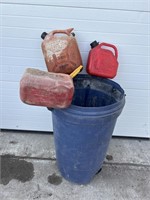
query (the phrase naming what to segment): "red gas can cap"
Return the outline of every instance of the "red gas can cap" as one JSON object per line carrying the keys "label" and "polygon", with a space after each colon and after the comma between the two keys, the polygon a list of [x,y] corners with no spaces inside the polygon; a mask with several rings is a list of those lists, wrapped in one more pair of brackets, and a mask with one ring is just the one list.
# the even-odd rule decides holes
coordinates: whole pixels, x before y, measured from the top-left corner
{"label": "red gas can cap", "polygon": [[118,55],[118,51],[116,47],[114,45],[106,43],[102,43],[100,44],[96,41],[95,41],[90,44],[92,49],[90,50],[88,58],[87,67],[87,71],[89,74],[98,76],[108,78],[114,78],[116,75],[118,67],[118,60],[117,62]]}

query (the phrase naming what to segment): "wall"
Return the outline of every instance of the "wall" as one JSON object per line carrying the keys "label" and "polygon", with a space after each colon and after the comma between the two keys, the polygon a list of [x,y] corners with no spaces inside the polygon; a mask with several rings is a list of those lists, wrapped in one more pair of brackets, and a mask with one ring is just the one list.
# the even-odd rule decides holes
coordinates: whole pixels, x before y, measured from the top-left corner
{"label": "wall", "polygon": [[149,124],[149,109],[148,105],[149,99],[149,59],[150,53],[149,49],[150,43],[149,37],[150,31],[150,15],[148,1],[146,0],[140,1],[134,0],[126,2],[118,1],[67,1],[29,0],[24,1],[20,0],[2,0],[0,5],[2,14],[1,21],[1,28],[0,32],[1,36],[1,66],[0,71],[1,75],[0,79],[1,87],[1,97],[0,101],[1,105],[0,109],[1,113],[1,128],[47,131],[52,130],[51,116],[49,112],[44,108],[29,106],[22,103],[19,98],[19,81],[26,67],[33,67],[46,70],[40,46],[41,42],[40,36],[43,31],[50,31],[56,29],[64,29],[70,27],[74,27],[77,39],[81,52],[84,64],[86,67],[86,61],[90,48],[89,44],[95,39],[101,42],[107,42],[116,45],[119,51],[119,68],[117,77],[114,80],[118,82],[124,89],[127,95],[125,108],[121,116],[118,121],[114,134],[117,135],[127,136],[150,137]]}

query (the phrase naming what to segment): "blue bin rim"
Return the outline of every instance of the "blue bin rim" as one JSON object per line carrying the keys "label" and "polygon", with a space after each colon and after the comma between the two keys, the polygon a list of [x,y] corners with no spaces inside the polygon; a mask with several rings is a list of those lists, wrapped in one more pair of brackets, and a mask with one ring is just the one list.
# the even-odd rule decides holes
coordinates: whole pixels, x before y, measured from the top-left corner
{"label": "blue bin rim", "polygon": [[120,102],[114,103],[114,104],[102,107],[83,107],[74,105],[70,105],[68,108],[60,109],[54,109],[52,110],[56,110],[62,113],[71,113],[75,115],[80,115],[84,116],[82,115],[88,116],[86,115],[93,116],[105,116],[110,115],[114,113],[120,111],[118,110],[122,110],[125,104],[125,98],[123,98]]}
{"label": "blue bin rim", "polygon": [[121,100],[110,105],[105,106],[101,107],[84,107],[71,104],[68,108],[58,109],[50,109],[48,110],[54,111],[56,110],[62,113],[71,113],[75,115],[80,115],[80,113],[83,117],[83,115],[87,116],[87,115],[91,116],[95,116],[99,115],[102,116],[106,116],[119,111],[123,109],[125,102],[125,93],[124,91],[119,84],[114,81],[113,81],[109,79],[99,77],[95,76],[93,76],[86,74],[79,74],[73,79],[81,79],[79,78],[86,79],[93,79],[100,80],[113,86],[113,87],[121,92],[122,96]]}
{"label": "blue bin rim", "polygon": [[81,79],[91,79],[100,80],[105,83],[111,84],[112,85],[116,88],[123,94],[125,93],[121,86],[116,82],[107,78],[100,77],[92,75],[86,74],[79,74],[72,80]]}

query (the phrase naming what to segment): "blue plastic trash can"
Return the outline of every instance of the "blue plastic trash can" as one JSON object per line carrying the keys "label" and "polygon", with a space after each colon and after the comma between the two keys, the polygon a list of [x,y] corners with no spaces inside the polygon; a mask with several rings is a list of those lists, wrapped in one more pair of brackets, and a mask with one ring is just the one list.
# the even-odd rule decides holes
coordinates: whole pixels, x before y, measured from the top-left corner
{"label": "blue plastic trash can", "polygon": [[75,91],[74,97],[71,106],[65,109],[53,109],[52,112],[53,127],[56,152],[57,164],[60,171],[63,177],[68,180],[75,183],[80,184],[88,184],[95,175],[102,167],[103,162],[105,158],[108,147],[118,116],[120,115],[125,103],[125,97],[124,90],[115,82],[111,80],[88,75],[84,75],[80,74],[74,79]]}

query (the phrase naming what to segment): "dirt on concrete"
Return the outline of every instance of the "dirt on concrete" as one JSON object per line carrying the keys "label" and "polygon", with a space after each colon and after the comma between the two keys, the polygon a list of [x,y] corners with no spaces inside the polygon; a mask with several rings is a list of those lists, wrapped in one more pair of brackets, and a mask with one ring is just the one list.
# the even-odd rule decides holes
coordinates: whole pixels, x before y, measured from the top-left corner
{"label": "dirt on concrete", "polygon": [[3,155],[0,157],[1,161],[1,175],[0,184],[6,185],[13,179],[17,179],[19,181],[23,182],[30,181],[34,176],[34,169],[33,164],[24,160],[14,156],[15,155]]}
{"label": "dirt on concrete", "polygon": [[54,173],[54,174],[48,176],[48,181],[49,183],[54,185],[58,185],[62,183],[62,177],[59,176]]}

